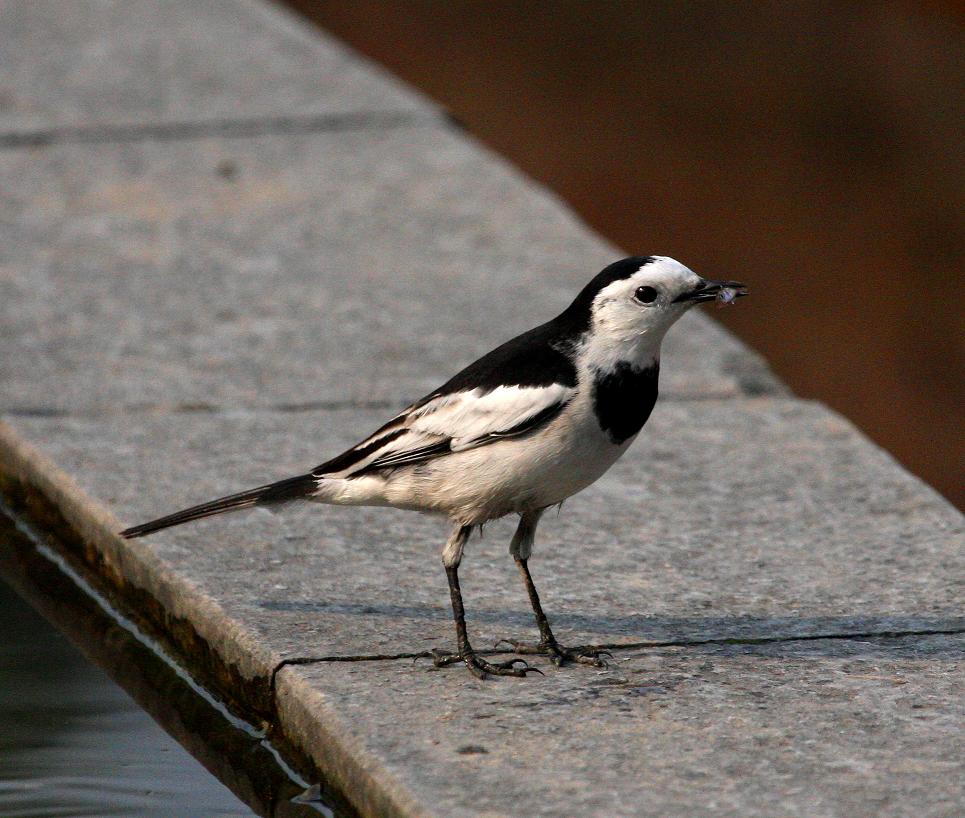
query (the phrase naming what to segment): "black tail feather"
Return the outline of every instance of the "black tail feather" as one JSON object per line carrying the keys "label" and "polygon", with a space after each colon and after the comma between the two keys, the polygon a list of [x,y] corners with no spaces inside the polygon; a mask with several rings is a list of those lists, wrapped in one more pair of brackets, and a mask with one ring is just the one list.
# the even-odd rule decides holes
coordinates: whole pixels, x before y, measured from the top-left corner
{"label": "black tail feather", "polygon": [[230,511],[260,505],[268,505],[309,497],[318,486],[319,479],[308,473],[216,499],[124,530],[119,535],[128,539],[144,536],[166,528]]}

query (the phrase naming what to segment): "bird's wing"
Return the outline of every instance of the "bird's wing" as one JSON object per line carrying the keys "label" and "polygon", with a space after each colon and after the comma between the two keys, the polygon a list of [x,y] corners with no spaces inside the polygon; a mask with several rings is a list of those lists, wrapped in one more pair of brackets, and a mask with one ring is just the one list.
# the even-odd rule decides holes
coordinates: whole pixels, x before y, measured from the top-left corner
{"label": "bird's wing", "polygon": [[527,434],[549,423],[573,397],[575,387],[557,383],[538,386],[502,386],[487,390],[480,388],[443,394],[434,394],[406,409],[368,438],[337,457],[321,465],[312,472],[317,477],[353,477],[374,471],[422,462],[452,453]]}

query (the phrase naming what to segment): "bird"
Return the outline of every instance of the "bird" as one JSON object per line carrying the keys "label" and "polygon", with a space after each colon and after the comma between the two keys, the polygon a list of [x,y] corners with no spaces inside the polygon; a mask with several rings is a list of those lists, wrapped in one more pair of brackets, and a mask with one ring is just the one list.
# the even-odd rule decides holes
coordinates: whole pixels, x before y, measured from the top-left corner
{"label": "bird", "polygon": [[[123,538],[141,537],[170,527],[235,510],[305,500],[334,505],[385,506],[445,516],[453,526],[442,550],[456,634],[456,651],[433,650],[433,660],[438,667],[461,663],[477,678],[543,673],[521,656],[546,655],[555,666],[574,663],[605,667],[607,652],[589,646],[568,648],[559,643],[544,612],[528,566],[542,514],[593,483],[623,455],[648,420],[657,400],[661,344],[669,328],[695,305],[714,300],[727,304],[749,293],[744,283],[704,279],[681,263],[667,256],[631,256],[611,263],[598,273],[559,315],[493,349],[399,413],[359,443],[308,472],[197,505],[119,532]],[[505,640],[513,650],[512,660],[491,662],[475,650],[469,638],[458,572],[470,534],[488,521],[515,514],[519,520],[509,548],[527,592],[540,638],[537,644]]]}

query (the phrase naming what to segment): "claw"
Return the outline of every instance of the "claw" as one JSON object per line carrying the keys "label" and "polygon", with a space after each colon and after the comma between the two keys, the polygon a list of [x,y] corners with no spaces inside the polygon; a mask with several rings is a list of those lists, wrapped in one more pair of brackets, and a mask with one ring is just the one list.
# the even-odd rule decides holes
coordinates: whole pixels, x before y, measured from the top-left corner
{"label": "claw", "polygon": [[574,649],[564,650],[564,654],[570,659],[579,663],[585,664],[600,668],[609,668],[609,663],[602,657],[606,656],[613,660],[613,654],[607,650],[572,648]]}
{"label": "claw", "polygon": [[544,675],[542,671],[530,665],[523,659],[515,657],[509,660],[498,662],[490,662],[473,653],[462,655],[436,648],[421,656],[414,657],[414,661],[420,658],[432,658],[434,668],[440,668],[459,663],[464,663],[473,675],[483,680],[489,675],[498,675],[524,677],[530,672]]}
{"label": "claw", "polygon": [[530,666],[525,661],[518,659],[509,660],[504,662],[491,663],[474,654],[463,655],[462,660],[477,678],[484,679],[489,675],[498,675],[524,677],[531,672],[539,673],[539,670]]}
{"label": "claw", "polygon": [[560,667],[568,662],[575,662],[601,668],[606,668],[610,665],[603,657],[613,658],[611,651],[585,647],[563,648],[555,642],[542,641],[536,645],[522,643],[508,639],[502,639],[494,644],[494,649],[503,644],[510,646],[517,654],[534,655],[547,655],[556,667]]}
{"label": "claw", "polygon": [[439,668],[445,667],[463,660],[462,657],[457,654],[435,648],[430,651],[434,667]]}

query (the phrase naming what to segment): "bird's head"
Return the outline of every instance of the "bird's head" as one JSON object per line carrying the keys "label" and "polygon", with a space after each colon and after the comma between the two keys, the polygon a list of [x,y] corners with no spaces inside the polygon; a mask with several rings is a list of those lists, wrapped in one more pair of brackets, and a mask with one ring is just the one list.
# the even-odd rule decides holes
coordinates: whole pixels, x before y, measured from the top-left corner
{"label": "bird's head", "polygon": [[746,286],[738,282],[706,280],[676,260],[661,256],[639,256],[623,259],[608,266],[587,285],[564,314],[582,321],[587,331],[584,342],[598,347],[594,356],[631,361],[658,357],[660,344],[667,330],[695,304],[722,299],[728,302],[747,294]]}

